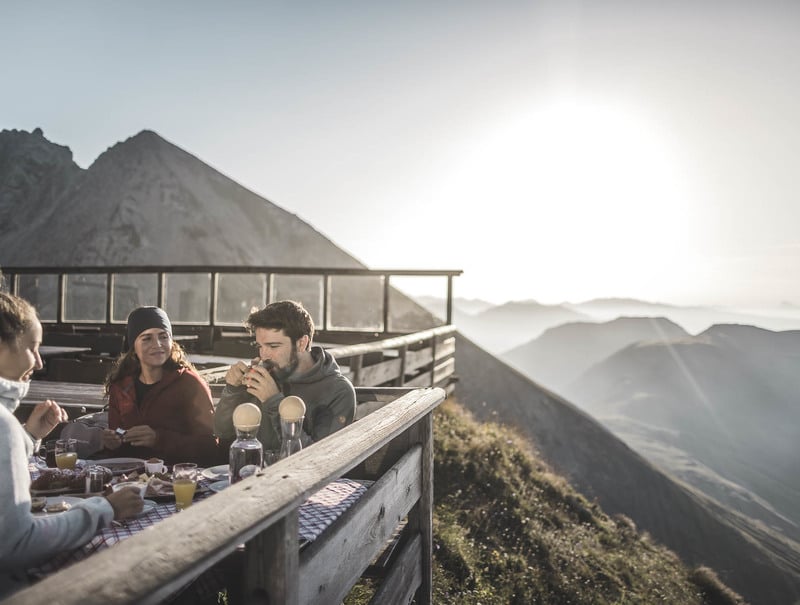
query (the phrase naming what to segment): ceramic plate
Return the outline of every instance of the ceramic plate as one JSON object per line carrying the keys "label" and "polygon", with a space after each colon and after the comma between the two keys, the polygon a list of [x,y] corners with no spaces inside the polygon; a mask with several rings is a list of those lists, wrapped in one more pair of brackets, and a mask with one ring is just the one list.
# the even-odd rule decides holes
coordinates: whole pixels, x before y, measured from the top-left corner
{"label": "ceramic plate", "polygon": [[131,458],[107,458],[109,459],[94,460],[90,463],[103,466],[111,470],[114,475],[127,474],[135,471],[139,471],[143,470],[145,461],[143,459]]}
{"label": "ceramic plate", "polygon": [[143,509],[136,517],[142,516],[148,513],[154,509],[158,505],[155,501],[148,499],[144,499],[144,505]]}
{"label": "ceramic plate", "polygon": [[30,492],[32,496],[52,496],[60,494],[64,494],[76,491],[69,487],[61,487],[63,488],[47,489],[39,489],[31,488]]}
{"label": "ceramic plate", "polygon": [[32,513],[32,514],[42,516],[60,514],[67,511],[48,512],[47,507],[55,505],[60,502],[63,502],[69,505],[70,507],[84,500],[81,498],[70,496],[52,496],[46,498],[47,502],[44,510]]}
{"label": "ceramic plate", "polygon": [[206,478],[210,480],[215,481],[229,477],[229,465],[220,465],[204,469],[201,474]]}
{"label": "ceramic plate", "polygon": [[222,480],[216,481],[208,485],[208,488],[215,492],[218,492],[223,490],[229,486],[229,482],[227,478]]}

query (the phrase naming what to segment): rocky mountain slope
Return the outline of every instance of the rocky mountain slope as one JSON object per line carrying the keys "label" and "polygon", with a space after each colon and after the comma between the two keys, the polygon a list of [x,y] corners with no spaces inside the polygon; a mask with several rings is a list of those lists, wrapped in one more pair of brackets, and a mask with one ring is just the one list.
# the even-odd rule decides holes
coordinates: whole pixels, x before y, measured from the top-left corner
{"label": "rocky mountain slope", "polygon": [[0,137],[0,266],[91,265],[229,265],[363,267],[360,263],[298,217],[250,191],[153,132],[146,130],[106,150],[86,171],[76,165],[68,148],[50,143],[38,129],[32,133],[4,129]]}
{"label": "rocky mountain slope", "polygon": [[754,604],[792,603],[800,597],[800,551],[797,544],[720,505],[688,486],[678,483],[639,455],[584,411],[540,386],[459,334],[456,350],[456,366],[459,378],[456,394],[460,402],[478,418],[509,425],[530,439],[546,462],[565,477],[590,500],[596,499],[607,514],[626,514],[642,529],[676,552],[690,565],[706,565],[718,571],[725,582]]}

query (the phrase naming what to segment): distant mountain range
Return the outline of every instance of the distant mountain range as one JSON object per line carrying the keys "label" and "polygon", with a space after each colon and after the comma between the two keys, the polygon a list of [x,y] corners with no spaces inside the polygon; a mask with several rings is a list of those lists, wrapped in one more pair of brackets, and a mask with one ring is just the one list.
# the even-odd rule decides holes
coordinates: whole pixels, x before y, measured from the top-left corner
{"label": "distant mountain range", "polygon": [[[0,131],[0,269],[5,266],[148,264],[165,266],[218,264],[361,267],[359,263],[303,221],[253,193],[152,132],[145,131],[108,149],[87,171],[75,166],[68,148],[52,144],[38,131]],[[570,322],[608,321],[595,315],[609,304],[543,305],[531,302],[486,307],[476,300],[461,309],[457,301],[456,397],[479,418],[496,420],[525,436],[554,469],[610,514],[622,513],[693,565],[704,564],[716,569],[725,582],[755,604],[790,603],[800,598],[800,547],[786,535],[713,500],[656,468],[590,415],[486,351],[502,354],[541,336],[549,328]],[[768,397],[767,383],[758,381],[748,390],[743,386],[749,374],[733,377],[724,363],[734,355],[721,334],[705,346],[717,347],[717,353],[698,355],[698,365],[689,364],[690,372],[711,371],[710,379],[694,382],[710,393],[714,377],[744,390],[748,397],[734,398],[727,408],[716,402],[718,412],[734,415],[723,423],[727,431],[741,430],[748,420],[757,427],[757,445],[766,447],[768,433],[784,413],[788,424],[799,426],[785,403]],[[584,376],[595,385],[597,400],[581,403],[614,413],[636,411],[635,420],[663,421],[667,431],[683,430],[698,416],[690,441],[677,446],[701,445],[704,434],[711,446],[704,452],[711,468],[716,447],[722,447],[712,413],[695,414],[704,402],[669,403],[675,411],[653,419],[654,406],[630,404],[627,391],[592,374],[592,370],[628,348],[592,363],[602,352],[588,350],[580,365],[593,363]],[[650,345],[657,375],[664,368],[664,384],[679,381],[680,373],[666,362],[667,342],[655,338]],[[654,313],[652,308],[642,315],[665,318],[648,322],[670,334],[693,330],[668,313]],[[789,448],[770,459],[775,471],[785,472],[797,451]],[[776,416],[770,424],[751,411],[741,411],[745,399],[759,401],[761,413]],[[613,362],[640,374],[636,359],[650,359],[651,355],[621,357]],[[754,494],[760,486],[753,474],[769,472],[761,463],[747,478]],[[740,471],[757,447],[746,445],[741,449],[744,464],[730,466]],[[795,387],[782,373],[769,375],[783,387]],[[770,504],[782,516],[791,519],[784,506],[788,499]],[[793,434],[789,425],[775,436],[782,444]],[[653,391],[654,395],[666,404],[667,392]],[[597,335],[608,349],[619,345]],[[792,364],[784,360],[779,368],[788,374]],[[776,365],[776,358],[763,358],[763,365]],[[755,337],[742,346],[754,347]]]}
{"label": "distant mountain range", "polygon": [[579,375],[560,392],[611,428],[613,432],[654,462],[731,508],[759,520],[796,541],[800,541],[800,374],[800,331],[773,332],[749,326],[717,325],[694,337],[636,343],[622,348]]}
{"label": "distant mountain range", "polygon": [[[580,322],[605,322],[621,317],[662,317],[670,320],[691,334],[696,334],[715,324],[734,324],[751,325],[777,331],[800,329],[800,315],[797,308],[786,305],[769,313],[764,312],[738,311],[723,308],[695,306],[687,307],[629,299],[610,298],[592,300],[580,303],[565,303],[554,305],[544,305],[534,301],[512,301],[499,305],[476,299],[455,298],[453,302],[454,322],[464,334],[494,354],[506,353],[541,336],[545,330],[567,323]],[[441,316],[444,305],[442,298],[427,296],[416,299],[431,312]]]}
{"label": "distant mountain range", "polygon": [[502,354],[501,358],[550,389],[561,392],[565,385],[597,363],[631,343],[652,341],[667,342],[689,336],[685,330],[670,320],[662,318],[620,317],[611,321],[598,323],[582,322],[572,322],[549,328],[539,337]]}

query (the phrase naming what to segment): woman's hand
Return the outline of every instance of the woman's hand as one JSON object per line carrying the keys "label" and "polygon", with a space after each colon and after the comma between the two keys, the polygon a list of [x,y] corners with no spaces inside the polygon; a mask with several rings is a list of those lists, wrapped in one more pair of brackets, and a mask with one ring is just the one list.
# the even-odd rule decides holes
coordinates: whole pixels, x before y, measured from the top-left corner
{"label": "woman's hand", "polygon": [[128,443],[134,446],[143,447],[155,447],[157,434],[149,425],[137,425],[127,430],[122,439],[123,443]]}
{"label": "woman's hand", "polygon": [[113,430],[109,429],[104,429],[102,435],[102,443],[104,448],[110,450],[114,450],[119,448],[122,444],[122,440],[120,436]]}
{"label": "woman's hand", "polygon": [[244,380],[244,382],[247,387],[247,392],[257,397],[259,401],[263,403],[276,394],[280,392],[278,386],[272,376],[267,369],[261,366],[255,366],[250,368]]}
{"label": "woman's hand", "polygon": [[111,505],[114,511],[114,520],[120,520],[135,516],[143,510],[144,502],[138,489],[133,487],[126,487],[105,496]]}
{"label": "woman's hand", "polygon": [[42,439],[52,431],[58,424],[69,421],[68,413],[54,401],[49,399],[36,405],[25,423],[26,430],[36,439]]}

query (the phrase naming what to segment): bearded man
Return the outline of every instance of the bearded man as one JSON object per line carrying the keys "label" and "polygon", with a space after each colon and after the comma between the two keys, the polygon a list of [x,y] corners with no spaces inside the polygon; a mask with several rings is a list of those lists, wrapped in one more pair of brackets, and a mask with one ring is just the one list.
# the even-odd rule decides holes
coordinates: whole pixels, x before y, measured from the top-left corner
{"label": "bearded man", "polygon": [[281,434],[278,406],[281,400],[288,395],[298,396],[305,402],[306,410],[301,437],[304,446],[324,438],[354,421],[356,407],[355,390],[349,380],[341,374],[339,367],[332,355],[319,346],[312,346],[314,331],[313,320],[305,308],[298,302],[286,300],[271,303],[263,309],[251,313],[244,323],[254,337],[258,355],[249,365],[241,361],[231,366],[226,375],[226,383],[214,415],[215,434],[222,440],[229,441],[236,437],[232,419],[234,409],[241,403],[250,402],[258,405],[262,413],[260,430],[258,436],[266,452],[280,450]]}

